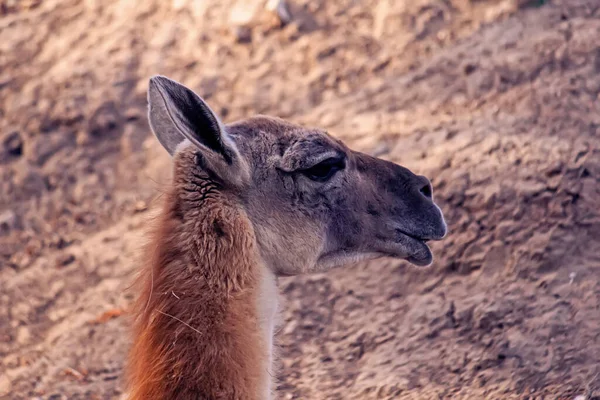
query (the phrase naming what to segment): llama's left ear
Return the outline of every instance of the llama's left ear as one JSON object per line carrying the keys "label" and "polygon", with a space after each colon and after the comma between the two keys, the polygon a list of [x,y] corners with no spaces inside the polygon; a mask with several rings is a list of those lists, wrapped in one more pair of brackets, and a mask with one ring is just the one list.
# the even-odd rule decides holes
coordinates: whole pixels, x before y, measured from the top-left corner
{"label": "llama's left ear", "polygon": [[227,163],[231,163],[235,150],[235,144],[229,139],[222,123],[205,101],[190,89],[172,80],[162,76],[155,76],[150,79],[148,96],[149,108],[149,120],[152,130],[160,142],[170,155],[174,155],[177,146],[186,139],[199,148],[217,153],[223,157]]}
{"label": "llama's left ear", "polygon": [[246,162],[240,155],[236,145],[227,133],[224,126],[205,101],[191,90],[180,84],[163,76],[156,76],[150,79],[148,96],[149,106],[149,119],[152,130],[159,141],[171,156],[175,155],[179,145],[187,139],[196,149],[201,168],[208,169],[215,175],[221,178],[222,183],[240,187],[250,182],[250,173]]}

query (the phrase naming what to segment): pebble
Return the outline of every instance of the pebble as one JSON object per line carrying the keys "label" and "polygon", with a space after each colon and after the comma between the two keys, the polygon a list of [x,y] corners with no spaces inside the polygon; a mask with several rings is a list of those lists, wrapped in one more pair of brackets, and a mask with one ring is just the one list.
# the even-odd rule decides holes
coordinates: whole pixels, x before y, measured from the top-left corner
{"label": "pebble", "polygon": [[234,33],[236,42],[239,43],[250,43],[252,40],[252,32],[250,28],[246,26],[238,26],[237,28],[236,26]]}
{"label": "pebble", "polygon": [[22,345],[27,344],[31,338],[31,333],[29,329],[25,326],[22,326],[17,329],[16,339],[17,343],[21,344]]}
{"label": "pebble", "polygon": [[19,132],[13,132],[8,135],[4,141],[4,146],[9,155],[18,156],[22,155],[23,144],[23,140]]}
{"label": "pebble", "polygon": [[0,376],[0,396],[8,395],[10,393],[12,384],[10,380],[7,376]]}
{"label": "pebble", "polygon": [[7,210],[1,213],[0,214],[0,230],[4,230],[9,231],[15,228],[17,223],[17,217],[13,210]]}
{"label": "pebble", "polygon": [[75,261],[75,256],[72,254],[63,254],[59,256],[58,256],[56,260],[56,266],[59,267],[67,266],[68,265]]}
{"label": "pebble", "polygon": [[137,213],[141,212],[146,211],[148,207],[147,206],[146,202],[140,200],[135,203],[134,211]]}

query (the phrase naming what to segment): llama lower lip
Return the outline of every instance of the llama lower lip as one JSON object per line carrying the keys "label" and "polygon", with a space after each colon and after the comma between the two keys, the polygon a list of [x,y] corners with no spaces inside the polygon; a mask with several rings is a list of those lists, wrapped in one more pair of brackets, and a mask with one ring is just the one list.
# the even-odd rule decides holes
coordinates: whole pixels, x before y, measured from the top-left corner
{"label": "llama lower lip", "polygon": [[427,266],[431,264],[433,260],[433,255],[431,251],[428,246],[425,245],[425,248],[423,253],[418,255],[413,255],[406,258],[406,260],[415,265],[420,266]]}
{"label": "llama lower lip", "polygon": [[433,257],[431,250],[426,243],[428,239],[422,239],[408,234],[397,229],[397,243],[402,247],[402,251],[405,255],[405,259],[413,264],[420,266],[426,266],[432,263]]}

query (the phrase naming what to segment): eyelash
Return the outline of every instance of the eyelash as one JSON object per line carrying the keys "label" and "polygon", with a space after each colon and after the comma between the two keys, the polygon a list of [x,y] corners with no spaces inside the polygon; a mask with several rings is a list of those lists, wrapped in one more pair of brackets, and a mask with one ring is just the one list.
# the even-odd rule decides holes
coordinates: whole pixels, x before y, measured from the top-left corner
{"label": "eyelash", "polygon": [[332,177],[336,172],[345,168],[345,159],[341,158],[329,158],[309,168],[299,171],[300,172],[313,181],[322,182],[326,181]]}

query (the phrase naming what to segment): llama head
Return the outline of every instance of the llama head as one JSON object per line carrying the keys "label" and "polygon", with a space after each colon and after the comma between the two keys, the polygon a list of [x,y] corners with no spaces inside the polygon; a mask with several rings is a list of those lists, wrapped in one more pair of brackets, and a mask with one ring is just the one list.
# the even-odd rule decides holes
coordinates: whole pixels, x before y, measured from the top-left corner
{"label": "llama head", "polygon": [[276,118],[258,116],[225,126],[204,101],[191,90],[165,77],[158,76],[150,79],[149,100],[149,118],[152,129],[159,141],[172,156],[175,164],[175,182],[185,182],[187,177],[202,176],[211,181],[228,200],[245,211],[253,227],[261,256],[272,271],[278,275],[288,275],[325,270],[359,260],[386,256],[405,259],[416,265],[430,265],[433,255],[425,242],[444,238],[447,228],[440,210],[433,200],[431,183],[425,177],[416,175],[404,167],[352,150],[322,130],[305,128]]}

